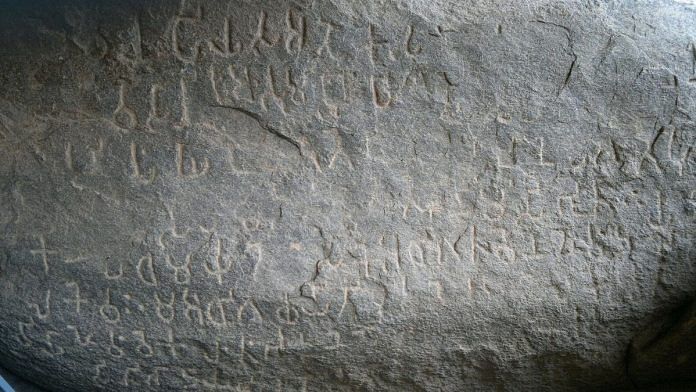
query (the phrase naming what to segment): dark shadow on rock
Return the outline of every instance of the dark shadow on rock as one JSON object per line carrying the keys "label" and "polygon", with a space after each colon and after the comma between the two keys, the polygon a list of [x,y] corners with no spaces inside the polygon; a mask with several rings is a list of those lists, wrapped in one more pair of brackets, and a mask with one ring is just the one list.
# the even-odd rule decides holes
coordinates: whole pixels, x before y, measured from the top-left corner
{"label": "dark shadow on rock", "polygon": [[637,389],[646,391],[669,390],[696,390],[696,300],[692,299],[670,313],[649,324],[635,336],[628,349],[626,361],[627,369],[627,374]]}
{"label": "dark shadow on rock", "polygon": [[15,392],[46,392],[46,390],[35,385],[22,378],[19,377],[5,369],[0,367],[0,376],[5,379],[8,384],[13,388]]}

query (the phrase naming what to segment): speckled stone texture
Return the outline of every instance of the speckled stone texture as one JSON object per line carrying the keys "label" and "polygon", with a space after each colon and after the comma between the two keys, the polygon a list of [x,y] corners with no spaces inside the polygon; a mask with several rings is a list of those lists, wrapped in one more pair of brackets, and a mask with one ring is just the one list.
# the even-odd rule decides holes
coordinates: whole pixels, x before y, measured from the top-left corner
{"label": "speckled stone texture", "polygon": [[[0,1],[0,366],[50,391],[177,391],[555,391],[628,390],[663,381],[641,370],[673,360],[656,346],[647,345],[639,333],[692,298],[696,288],[696,7],[685,2],[574,1],[328,0],[264,1]],[[671,372],[670,383],[686,386],[696,372]]]}

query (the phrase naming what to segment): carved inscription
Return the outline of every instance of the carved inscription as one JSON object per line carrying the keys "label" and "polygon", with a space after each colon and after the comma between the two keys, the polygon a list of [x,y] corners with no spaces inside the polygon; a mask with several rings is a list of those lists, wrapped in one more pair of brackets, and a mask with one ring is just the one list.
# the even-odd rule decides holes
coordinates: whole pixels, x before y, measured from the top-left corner
{"label": "carved inscription", "polygon": [[[179,0],[177,4],[147,7],[110,27],[67,10],[65,32],[42,25],[40,35],[52,51],[44,57],[65,74],[55,80],[40,65],[16,81],[28,85],[15,104],[0,99],[0,155],[8,156],[0,196],[0,224],[5,230],[0,249],[0,283],[13,319],[0,321],[0,331],[8,334],[8,363],[73,364],[78,357],[95,389],[156,390],[317,390],[327,377],[348,389],[388,389],[401,378],[393,365],[389,347],[413,362],[411,386],[451,373],[458,383],[495,373],[497,379],[480,385],[503,385],[498,365],[510,363],[487,328],[500,323],[525,332],[535,344],[550,335],[554,348],[577,347],[577,335],[591,336],[596,347],[607,343],[587,326],[614,327],[627,318],[626,307],[639,312],[685,291],[691,265],[678,262],[688,255],[696,196],[693,186],[695,141],[688,86],[696,76],[696,48],[680,46],[682,66],[644,86],[647,69],[624,69],[634,45],[617,44],[613,36],[598,55],[615,69],[607,71],[590,56],[581,56],[576,30],[548,21],[573,59],[562,94],[544,88],[558,59],[543,55],[549,66],[535,64],[538,44],[555,54],[557,36],[538,35],[528,46],[529,25],[472,23],[469,19],[431,23],[427,10],[400,4],[379,15],[388,4],[351,4],[296,1],[277,5]],[[588,100],[587,77],[598,91],[604,77],[612,80],[611,94]],[[461,350],[468,358],[433,374],[431,363],[444,363]],[[57,101],[46,108],[23,102],[27,99]],[[478,344],[492,360],[478,363]],[[647,104],[633,93],[632,86],[650,96]],[[654,299],[648,306],[635,301],[647,293]],[[562,334],[544,322],[569,326]],[[504,40],[514,30],[517,47]],[[623,108],[635,103],[644,114]]]}

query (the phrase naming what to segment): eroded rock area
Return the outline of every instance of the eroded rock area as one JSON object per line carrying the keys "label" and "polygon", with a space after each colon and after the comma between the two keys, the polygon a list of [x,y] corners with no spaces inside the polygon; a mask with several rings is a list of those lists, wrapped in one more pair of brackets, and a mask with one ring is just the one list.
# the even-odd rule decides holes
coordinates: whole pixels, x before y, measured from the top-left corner
{"label": "eroded rock area", "polygon": [[639,370],[670,356],[650,359],[628,348],[647,320],[688,300],[696,287],[694,244],[696,233],[696,10],[683,2],[446,1],[228,1],[4,2],[0,10],[0,365],[50,391],[125,390],[452,390],[544,391],[630,389],[653,380]]}

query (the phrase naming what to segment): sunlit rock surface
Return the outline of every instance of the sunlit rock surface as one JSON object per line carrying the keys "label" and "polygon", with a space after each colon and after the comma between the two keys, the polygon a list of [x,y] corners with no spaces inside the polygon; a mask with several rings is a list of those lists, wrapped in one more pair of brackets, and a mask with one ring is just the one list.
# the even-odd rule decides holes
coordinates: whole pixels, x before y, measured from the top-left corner
{"label": "sunlit rock surface", "polygon": [[[142,1],[24,2],[1,0],[0,13],[0,365],[49,391],[196,390],[346,391],[351,390],[446,390],[553,391],[630,389],[651,381],[628,371],[630,344],[647,322],[693,297],[696,281],[694,246],[696,231],[696,10],[684,2],[524,1]],[[650,362],[634,352],[638,368]]]}

